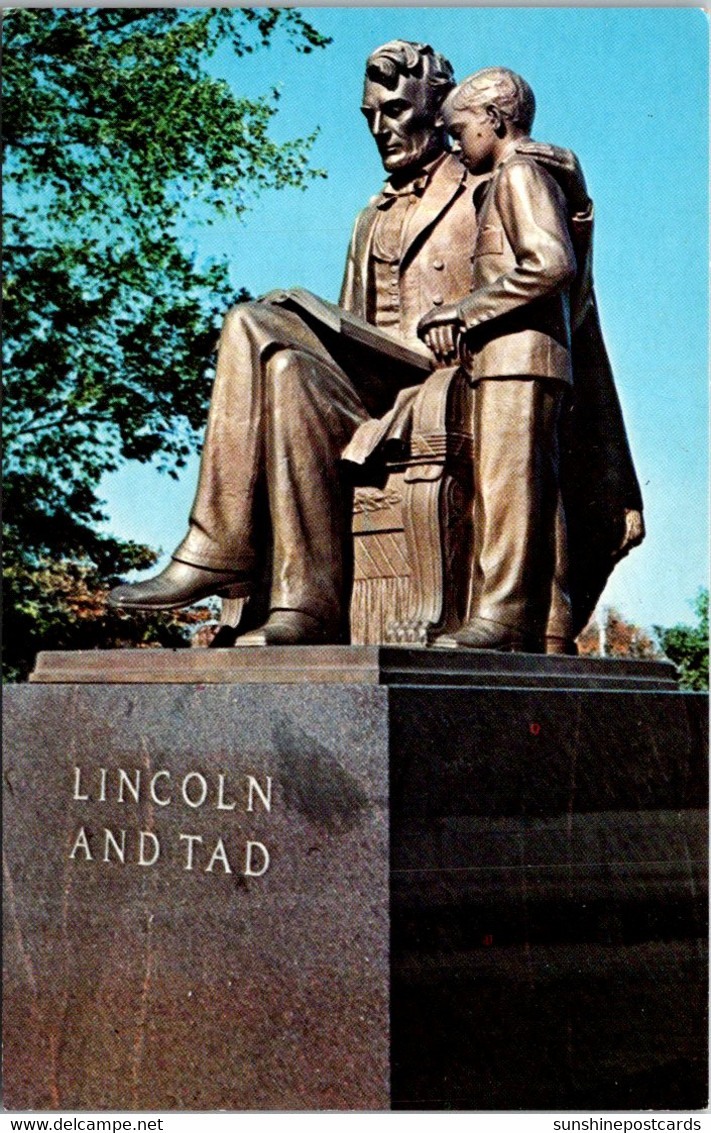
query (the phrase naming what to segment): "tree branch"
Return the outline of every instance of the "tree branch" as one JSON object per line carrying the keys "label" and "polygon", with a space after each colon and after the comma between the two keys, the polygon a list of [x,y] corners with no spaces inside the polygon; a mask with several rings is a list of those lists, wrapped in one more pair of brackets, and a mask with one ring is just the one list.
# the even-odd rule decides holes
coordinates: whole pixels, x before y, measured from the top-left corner
{"label": "tree branch", "polygon": [[55,428],[59,426],[64,426],[68,424],[84,422],[89,419],[90,415],[82,415],[80,410],[73,408],[53,420],[42,420],[20,427],[6,435],[6,443],[10,444],[24,436]]}

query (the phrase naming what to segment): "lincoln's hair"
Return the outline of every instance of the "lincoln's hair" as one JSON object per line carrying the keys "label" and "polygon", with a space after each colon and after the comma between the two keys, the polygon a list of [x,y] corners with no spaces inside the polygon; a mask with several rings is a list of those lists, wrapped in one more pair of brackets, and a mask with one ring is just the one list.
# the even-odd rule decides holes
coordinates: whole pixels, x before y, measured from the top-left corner
{"label": "lincoln's hair", "polygon": [[472,109],[490,106],[496,107],[502,116],[525,133],[530,133],[535,113],[535,98],[531,87],[522,77],[508,69],[499,67],[492,67],[480,70],[467,78],[455,88],[449,98],[449,105],[453,110]]}
{"label": "lincoln's hair", "polygon": [[423,78],[432,94],[436,96],[439,106],[455,85],[453,67],[446,58],[432,49],[429,45],[398,40],[394,40],[376,49],[369,57],[366,64],[366,77],[385,86],[389,89],[395,89],[401,76]]}

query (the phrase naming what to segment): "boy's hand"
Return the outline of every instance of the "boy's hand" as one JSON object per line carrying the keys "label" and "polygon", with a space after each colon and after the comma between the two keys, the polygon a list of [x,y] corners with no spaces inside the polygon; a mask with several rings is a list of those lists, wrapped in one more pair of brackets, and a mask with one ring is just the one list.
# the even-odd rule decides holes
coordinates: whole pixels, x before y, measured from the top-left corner
{"label": "boy's hand", "polygon": [[458,354],[458,342],[462,327],[462,322],[455,304],[431,308],[420,320],[417,330],[418,335],[433,353],[438,362],[448,364],[457,360]]}

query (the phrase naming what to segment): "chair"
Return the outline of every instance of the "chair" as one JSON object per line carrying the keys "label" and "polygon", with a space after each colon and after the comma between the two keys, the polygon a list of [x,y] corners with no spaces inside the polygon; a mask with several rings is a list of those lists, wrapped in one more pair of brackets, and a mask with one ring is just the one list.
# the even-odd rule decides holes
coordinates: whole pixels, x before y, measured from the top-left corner
{"label": "chair", "polygon": [[[385,441],[363,467],[362,482],[355,488],[352,526],[354,554],[353,585],[350,612],[350,640],[352,644],[406,643],[425,644],[432,633],[456,630],[467,614],[472,535],[472,438],[470,430],[472,389],[457,368],[435,370],[424,382],[406,410],[409,415],[403,441]],[[212,644],[231,644],[245,612],[245,599],[223,600],[218,635]]]}

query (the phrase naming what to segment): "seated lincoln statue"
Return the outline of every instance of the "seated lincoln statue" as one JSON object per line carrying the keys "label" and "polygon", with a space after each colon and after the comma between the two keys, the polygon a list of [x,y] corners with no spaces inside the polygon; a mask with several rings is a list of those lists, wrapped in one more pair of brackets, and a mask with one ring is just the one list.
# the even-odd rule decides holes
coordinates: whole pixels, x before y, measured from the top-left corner
{"label": "seated lincoln statue", "polygon": [[[293,302],[296,292],[277,292],[231,309],[223,324],[197,491],[187,533],[166,569],[152,580],[118,586],[110,595],[111,604],[126,610],[182,608],[211,595],[248,597],[267,587],[266,621],[238,635],[236,645],[347,643],[351,569],[352,464],[343,460],[369,460],[400,410],[407,411],[407,390],[426,379],[427,371],[454,361],[432,340],[429,366],[412,367],[407,358],[429,353],[417,334],[419,321],[436,307],[450,308],[470,292],[476,232],[475,191],[487,178],[469,171],[447,144],[441,108],[455,85],[451,64],[429,46],[396,40],[375,50],[367,61],[362,109],[388,176],[385,186],[356,219],[339,307],[375,329],[368,347],[345,342],[338,323],[321,317],[317,304]],[[559,548],[558,594],[573,593],[595,555],[606,563],[592,587],[585,583],[585,611],[565,627],[541,627],[536,648],[570,652],[572,635],[580,630],[613,564],[642,537],[641,501],[594,306],[576,332],[580,388],[561,417],[561,529],[571,528],[570,555]],[[590,208],[579,166],[570,152],[529,143],[535,155],[555,168],[572,215]],[[402,356],[393,353],[393,342],[402,344]]]}

